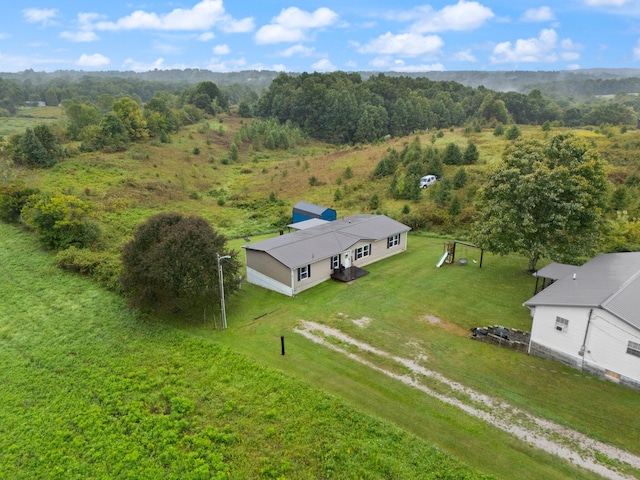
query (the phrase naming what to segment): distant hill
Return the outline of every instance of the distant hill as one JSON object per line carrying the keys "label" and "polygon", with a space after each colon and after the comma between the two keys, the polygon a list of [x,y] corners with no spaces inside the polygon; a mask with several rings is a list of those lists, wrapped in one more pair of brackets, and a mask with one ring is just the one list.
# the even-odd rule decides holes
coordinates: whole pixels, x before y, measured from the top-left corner
{"label": "distant hill", "polygon": [[[580,97],[596,95],[613,95],[621,93],[640,93],[640,69],[624,68],[620,69],[595,68],[566,71],[440,71],[408,73],[404,72],[388,72],[366,71],[359,72],[363,80],[375,75],[383,74],[387,76],[425,77],[435,81],[454,81],[469,87],[483,86],[489,89],[503,92],[514,91],[527,94],[534,89],[538,89],[547,95]],[[139,80],[193,84],[204,81],[211,81],[221,86],[236,84],[248,84],[254,90],[266,89],[281,72],[265,70],[249,70],[234,72],[216,72],[198,69],[155,70],[144,72],[120,71],[89,71],[63,70],[51,72],[37,72],[32,69],[14,73],[0,72],[0,78],[15,80],[21,82],[27,81],[35,85],[42,85],[58,79],[77,81],[87,77],[102,78],[133,78]],[[290,75],[297,75],[297,73],[286,72]]]}

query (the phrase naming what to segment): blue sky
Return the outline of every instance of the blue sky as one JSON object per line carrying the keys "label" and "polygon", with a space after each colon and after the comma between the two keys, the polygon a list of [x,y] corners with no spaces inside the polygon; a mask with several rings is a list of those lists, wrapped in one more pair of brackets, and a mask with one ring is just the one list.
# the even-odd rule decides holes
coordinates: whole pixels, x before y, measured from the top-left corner
{"label": "blue sky", "polygon": [[345,0],[309,0],[302,2],[274,0],[190,0],[170,1],[142,0],[133,2],[60,0],[40,1],[4,1],[0,19],[0,68],[1,72],[72,70],[134,70],[199,68],[222,72],[256,69],[292,72],[367,71],[544,70],[566,70],[582,68],[640,68],[640,0],[575,0],[548,2],[521,0],[500,1],[482,0],[417,1]]}

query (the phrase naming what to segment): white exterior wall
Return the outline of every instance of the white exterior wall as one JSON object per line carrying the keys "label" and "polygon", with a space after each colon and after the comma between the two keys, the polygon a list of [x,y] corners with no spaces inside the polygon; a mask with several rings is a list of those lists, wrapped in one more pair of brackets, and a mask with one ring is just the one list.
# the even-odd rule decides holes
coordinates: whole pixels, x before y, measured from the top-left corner
{"label": "white exterior wall", "polygon": [[[640,383],[640,358],[626,353],[629,340],[640,344],[640,332],[607,312],[599,309],[594,311],[590,322],[585,354],[585,362],[596,365],[609,371]],[[607,373],[607,377],[616,380],[613,376]]]}
{"label": "white exterior wall", "polygon": [[[573,307],[558,307],[536,306],[531,331],[531,342],[562,353],[568,356],[577,363],[582,362],[582,358],[579,354],[581,348],[583,344],[587,322],[590,309]],[[558,316],[569,320],[568,329],[564,332],[556,330],[556,318]]]}
{"label": "white exterior wall", "polygon": [[275,280],[267,275],[261,273],[254,269],[247,267],[247,280],[249,283],[257,285],[289,296],[293,296],[293,290],[290,285],[286,285]]}
{"label": "white exterior wall", "polygon": [[[597,374],[611,380],[640,385],[640,358],[626,353],[629,340],[640,344],[640,332],[609,313],[600,309],[594,309],[589,320],[590,308],[582,307],[562,307],[536,306],[531,331],[530,352],[536,349],[534,343],[556,352],[560,355],[545,355],[580,369]],[[556,330],[556,316],[568,319],[569,323],[566,333]],[[583,345],[585,345],[584,356],[579,355]]]}

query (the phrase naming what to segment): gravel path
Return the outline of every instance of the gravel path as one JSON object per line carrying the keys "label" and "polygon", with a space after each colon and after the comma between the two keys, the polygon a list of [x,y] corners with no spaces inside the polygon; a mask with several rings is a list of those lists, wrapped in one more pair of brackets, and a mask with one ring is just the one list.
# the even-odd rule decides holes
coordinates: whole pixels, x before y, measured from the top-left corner
{"label": "gravel path", "polygon": [[[596,456],[605,456],[640,469],[640,457],[590,438],[578,432],[525,412],[505,402],[475,391],[449,379],[438,373],[427,369],[411,360],[395,356],[352,338],[339,330],[313,322],[304,321],[294,331],[312,341],[343,354],[356,361],[415,388],[445,403],[456,407],[503,430],[536,447],[610,479],[625,479],[634,478],[619,473],[613,466],[600,463],[596,460]],[[382,368],[362,358],[356,353],[352,353],[329,341],[330,337],[356,348],[360,351],[392,359],[410,370],[411,375],[401,375]],[[448,386],[453,392],[463,395],[455,396],[443,394],[433,390],[426,385],[430,381],[435,381]]]}

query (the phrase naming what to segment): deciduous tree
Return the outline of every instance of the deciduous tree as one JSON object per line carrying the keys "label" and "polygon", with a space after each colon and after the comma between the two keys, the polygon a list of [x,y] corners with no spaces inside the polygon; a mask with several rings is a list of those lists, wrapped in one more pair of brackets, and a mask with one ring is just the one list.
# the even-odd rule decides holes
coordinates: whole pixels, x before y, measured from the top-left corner
{"label": "deciduous tree", "polygon": [[121,284],[133,306],[159,307],[173,311],[177,311],[193,306],[204,306],[220,300],[217,264],[217,255],[230,255],[231,259],[225,259],[223,264],[225,297],[236,291],[238,287],[238,274],[240,265],[237,259],[237,252],[227,250],[225,237],[215,231],[205,219],[193,216],[185,217],[178,213],[162,213],[151,217],[137,229],[132,240],[126,244],[122,252],[123,270]]}
{"label": "deciduous tree", "polygon": [[607,203],[607,183],[603,164],[593,149],[571,135],[557,135],[545,144],[534,141],[520,142],[506,152],[503,162],[488,174],[487,182],[481,192],[478,207],[480,216],[475,226],[475,243],[481,247],[498,254],[520,253],[527,256],[529,270],[534,271],[539,259],[546,257],[558,261],[570,261],[579,256],[591,254],[601,238],[603,223],[603,213]]}

